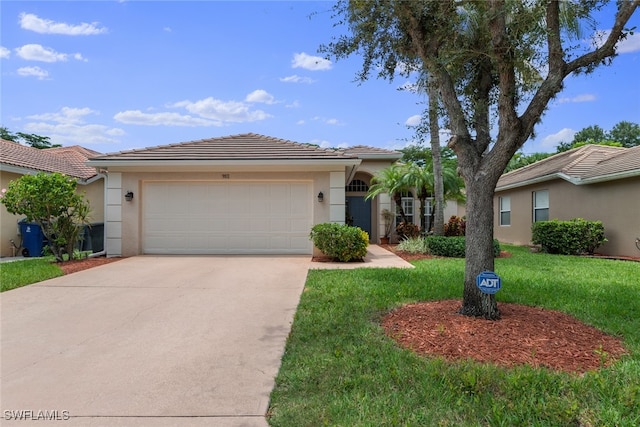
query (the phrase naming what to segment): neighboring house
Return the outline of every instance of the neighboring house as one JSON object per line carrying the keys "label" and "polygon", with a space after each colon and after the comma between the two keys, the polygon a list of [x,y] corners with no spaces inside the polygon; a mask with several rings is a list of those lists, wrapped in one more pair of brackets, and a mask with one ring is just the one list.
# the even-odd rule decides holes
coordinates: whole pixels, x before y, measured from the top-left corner
{"label": "neighboring house", "polygon": [[102,155],[91,159],[86,164],[107,170],[106,217],[106,247],[108,256],[129,256],[141,254],[313,254],[313,246],[308,237],[313,224],[328,222],[345,223],[347,201],[355,223],[369,232],[371,241],[376,243],[383,230],[379,213],[384,208],[391,208],[389,196],[383,195],[367,203],[363,200],[371,178],[375,172],[390,165],[402,156],[397,152],[362,146],[342,150],[324,149],[315,146],[250,133]]}
{"label": "neighboring house", "polygon": [[[104,175],[97,173],[96,169],[85,164],[88,159],[102,153],[100,153],[78,146],[43,149],[37,149],[6,140],[0,139],[0,188],[7,188],[10,182],[25,174],[36,174],[40,172],[59,172],[77,179],[78,184],[78,192],[85,193],[91,208],[90,221],[99,223],[104,221]],[[0,210],[0,257],[13,256],[14,251],[10,241],[12,240],[18,245],[20,241],[17,223],[22,217],[9,214],[2,204]]]}
{"label": "neighboring house", "polygon": [[640,238],[640,146],[632,148],[620,148],[590,144],[558,154],[503,175],[498,182],[494,198],[494,236],[501,241],[516,244],[531,244],[531,223],[551,219],[568,220],[574,218],[603,221],[607,242],[596,251],[604,254],[618,256],[640,256],[640,251],[636,245],[636,239]]}

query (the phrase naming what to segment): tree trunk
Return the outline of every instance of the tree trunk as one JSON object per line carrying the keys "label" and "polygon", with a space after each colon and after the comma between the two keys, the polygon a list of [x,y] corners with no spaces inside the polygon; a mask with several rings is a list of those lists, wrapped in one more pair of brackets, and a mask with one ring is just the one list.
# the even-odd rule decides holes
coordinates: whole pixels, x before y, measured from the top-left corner
{"label": "tree trunk", "polygon": [[435,203],[433,221],[433,234],[439,236],[444,236],[444,193],[443,176],[440,147],[438,115],[438,94],[437,83],[432,75],[429,79],[427,88],[429,101],[429,124],[434,180],[434,201]]}
{"label": "tree trunk", "polygon": [[469,316],[481,317],[491,320],[498,320],[500,316],[495,296],[482,293],[476,285],[476,277],[484,271],[494,271],[493,240],[493,194],[494,185],[486,176],[477,178],[467,183],[467,197],[466,256],[463,301],[460,313]]}

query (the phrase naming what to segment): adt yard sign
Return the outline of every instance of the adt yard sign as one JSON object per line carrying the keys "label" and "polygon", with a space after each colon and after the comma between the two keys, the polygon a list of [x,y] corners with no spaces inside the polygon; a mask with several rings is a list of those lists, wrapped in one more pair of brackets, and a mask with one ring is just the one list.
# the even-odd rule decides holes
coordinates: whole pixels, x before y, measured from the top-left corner
{"label": "adt yard sign", "polygon": [[489,271],[484,271],[478,275],[476,279],[476,283],[481,292],[488,294],[494,294],[501,289],[501,279],[498,275],[493,272]]}

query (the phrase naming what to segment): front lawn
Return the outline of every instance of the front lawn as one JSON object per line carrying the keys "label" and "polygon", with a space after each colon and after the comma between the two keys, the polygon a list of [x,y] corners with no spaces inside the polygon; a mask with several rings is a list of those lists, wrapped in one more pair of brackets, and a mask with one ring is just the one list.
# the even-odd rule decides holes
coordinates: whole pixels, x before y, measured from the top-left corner
{"label": "front lawn", "polygon": [[414,262],[416,269],[315,270],[310,272],[297,312],[271,399],[269,423],[274,426],[303,426],[334,425],[347,426],[394,425],[477,426],[640,425],[640,263],[529,253],[527,248],[506,246],[512,257],[496,259],[496,272],[503,278],[503,289],[496,295],[499,302],[509,302],[563,311],[622,339],[630,354],[608,368],[580,375],[529,367],[504,368],[468,361],[451,363],[442,359],[421,357],[400,348],[386,336],[379,324],[380,318],[391,309],[408,302],[461,298],[464,262],[460,259],[433,259]]}
{"label": "front lawn", "polygon": [[56,264],[51,262],[51,257],[31,259],[0,263],[0,274],[1,292],[3,292],[30,284],[60,276],[64,273]]}

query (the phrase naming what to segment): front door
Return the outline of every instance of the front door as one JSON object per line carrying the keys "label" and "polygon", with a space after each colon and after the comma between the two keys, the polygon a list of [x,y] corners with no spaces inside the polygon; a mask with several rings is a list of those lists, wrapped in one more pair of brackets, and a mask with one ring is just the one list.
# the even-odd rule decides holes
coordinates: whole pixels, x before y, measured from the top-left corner
{"label": "front door", "polygon": [[346,197],[349,219],[352,220],[352,225],[360,228],[365,231],[371,236],[371,200],[365,200],[363,196],[350,196]]}

